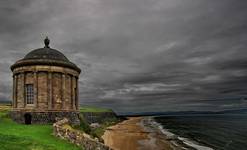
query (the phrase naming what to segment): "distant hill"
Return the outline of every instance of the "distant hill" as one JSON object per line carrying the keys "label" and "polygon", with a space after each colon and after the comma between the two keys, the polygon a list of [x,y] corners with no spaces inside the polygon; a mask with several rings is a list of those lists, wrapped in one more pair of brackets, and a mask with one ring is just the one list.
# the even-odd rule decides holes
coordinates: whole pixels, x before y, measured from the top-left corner
{"label": "distant hill", "polygon": [[227,114],[225,113],[238,114],[246,113],[247,115],[247,108],[243,109],[239,109],[229,110],[222,111],[218,113],[220,113]]}
{"label": "distant hill", "polygon": [[80,108],[80,112],[113,112],[113,110],[107,108],[103,108],[94,106],[87,106],[81,105]]}
{"label": "distant hill", "polygon": [[235,109],[231,110],[217,111],[179,111],[175,112],[171,111],[167,112],[139,112],[137,113],[131,112],[122,113],[118,116],[152,116],[169,115],[192,115],[209,114],[244,114],[246,113],[247,115],[247,108],[245,109]]}
{"label": "distant hill", "polygon": [[12,104],[12,102],[10,101],[0,101],[0,104]]}

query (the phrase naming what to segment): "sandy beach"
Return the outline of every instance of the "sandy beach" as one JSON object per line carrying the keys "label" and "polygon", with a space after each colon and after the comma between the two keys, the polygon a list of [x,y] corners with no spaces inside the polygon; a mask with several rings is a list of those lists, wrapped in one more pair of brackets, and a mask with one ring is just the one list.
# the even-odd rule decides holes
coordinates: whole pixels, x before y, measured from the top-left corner
{"label": "sandy beach", "polygon": [[176,148],[172,143],[167,140],[166,139],[165,135],[161,134],[158,130],[151,127],[146,124],[145,125],[146,118],[138,117],[131,117],[126,120],[114,126],[109,127],[106,131],[102,137],[104,140],[105,144],[115,150],[166,150],[179,149],[181,148]]}

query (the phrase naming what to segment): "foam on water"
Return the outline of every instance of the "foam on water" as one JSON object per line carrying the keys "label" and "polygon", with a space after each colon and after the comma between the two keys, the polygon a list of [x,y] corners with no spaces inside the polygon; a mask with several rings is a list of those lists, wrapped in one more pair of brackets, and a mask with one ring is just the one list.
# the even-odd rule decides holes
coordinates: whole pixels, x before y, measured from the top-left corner
{"label": "foam on water", "polygon": [[212,148],[200,145],[194,141],[191,140],[187,138],[179,137],[177,138],[180,140],[185,144],[198,150],[214,150]]}
{"label": "foam on water", "polygon": [[154,126],[155,126],[164,134],[169,138],[175,138],[176,136],[176,135],[163,128],[161,124],[153,120],[151,121]]}
{"label": "foam on water", "polygon": [[154,120],[152,119],[150,122],[159,129],[162,133],[168,137],[168,139],[175,139],[173,140],[177,139],[181,141],[188,146],[189,146],[198,150],[215,150],[211,148],[206,146],[203,146],[198,143],[187,138],[181,137],[178,136],[171,132],[166,129],[164,129],[162,125]]}

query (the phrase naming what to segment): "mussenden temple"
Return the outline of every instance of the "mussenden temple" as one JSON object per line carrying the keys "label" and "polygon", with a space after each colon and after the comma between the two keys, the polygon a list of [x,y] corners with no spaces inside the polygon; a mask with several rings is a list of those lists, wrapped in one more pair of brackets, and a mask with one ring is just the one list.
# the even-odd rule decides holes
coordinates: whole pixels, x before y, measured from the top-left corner
{"label": "mussenden temple", "polygon": [[54,123],[57,118],[61,118],[65,117],[69,119],[72,124],[80,124],[78,116],[79,114],[78,89],[78,83],[79,75],[81,71],[76,65],[68,60],[62,53],[57,50],[53,49],[49,47],[50,40],[47,37],[44,41],[45,47],[33,50],[29,53],[22,59],[18,61],[10,67],[13,73],[13,108],[10,114],[11,118],[15,121],[19,123],[23,123],[28,124],[35,123],[39,124]]}

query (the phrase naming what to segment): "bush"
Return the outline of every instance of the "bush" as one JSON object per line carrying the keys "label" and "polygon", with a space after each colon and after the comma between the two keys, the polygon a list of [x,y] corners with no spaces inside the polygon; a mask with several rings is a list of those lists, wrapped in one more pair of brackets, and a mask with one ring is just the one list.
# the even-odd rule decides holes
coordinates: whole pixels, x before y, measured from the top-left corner
{"label": "bush", "polygon": [[91,129],[89,125],[85,119],[84,119],[83,115],[80,114],[79,117],[80,121],[80,125],[78,126],[74,126],[74,128],[82,130],[86,133],[89,134],[91,133]]}

